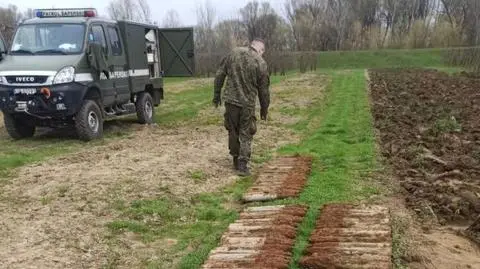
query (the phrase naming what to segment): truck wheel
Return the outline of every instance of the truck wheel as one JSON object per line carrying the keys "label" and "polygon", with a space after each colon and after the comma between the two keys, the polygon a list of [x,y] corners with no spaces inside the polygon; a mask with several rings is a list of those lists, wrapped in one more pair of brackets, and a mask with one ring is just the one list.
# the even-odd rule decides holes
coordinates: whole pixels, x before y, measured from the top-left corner
{"label": "truck wheel", "polygon": [[78,135],[80,139],[84,141],[88,141],[99,138],[103,136],[103,120],[101,111],[98,105],[95,101],[91,100],[84,100],[81,108],[76,117],[75,124],[76,130]]}
{"label": "truck wheel", "polygon": [[22,118],[17,118],[13,117],[13,115],[6,113],[4,113],[4,124],[8,134],[14,139],[19,140],[17,139],[28,138],[33,137],[35,132],[35,125],[28,121],[28,119]]}
{"label": "truck wheel", "polygon": [[136,101],[136,110],[138,119],[141,124],[149,124],[153,123],[154,113],[153,99],[150,94],[146,92],[141,92],[143,93],[140,93]]}

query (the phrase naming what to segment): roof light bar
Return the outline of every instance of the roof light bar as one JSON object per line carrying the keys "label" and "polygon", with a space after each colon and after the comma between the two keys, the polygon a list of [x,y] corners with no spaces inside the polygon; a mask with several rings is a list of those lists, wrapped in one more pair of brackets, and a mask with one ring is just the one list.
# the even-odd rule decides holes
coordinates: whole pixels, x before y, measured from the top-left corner
{"label": "roof light bar", "polygon": [[89,9],[41,9],[35,10],[36,17],[41,18],[62,17],[96,17],[96,13],[97,15],[96,9],[92,8],[87,8]]}

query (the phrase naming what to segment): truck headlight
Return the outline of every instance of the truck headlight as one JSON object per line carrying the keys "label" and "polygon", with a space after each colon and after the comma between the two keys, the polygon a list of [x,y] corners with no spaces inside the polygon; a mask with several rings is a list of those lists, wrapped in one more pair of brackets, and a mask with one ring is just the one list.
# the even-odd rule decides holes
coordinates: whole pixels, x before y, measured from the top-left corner
{"label": "truck headlight", "polygon": [[75,76],[75,71],[74,67],[70,66],[69,66],[62,68],[55,76],[53,80],[53,84],[57,84],[68,83],[73,81]]}

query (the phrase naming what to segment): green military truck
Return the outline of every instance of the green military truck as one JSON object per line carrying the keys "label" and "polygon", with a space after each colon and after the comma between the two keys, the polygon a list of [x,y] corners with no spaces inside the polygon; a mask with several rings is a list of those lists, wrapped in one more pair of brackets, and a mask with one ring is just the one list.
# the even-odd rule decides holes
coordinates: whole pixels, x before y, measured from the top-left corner
{"label": "green military truck", "polygon": [[193,76],[194,70],[193,28],[179,28],[161,29],[156,26],[126,21],[115,21],[98,17],[95,9],[44,9],[36,11],[36,17],[22,22],[16,30],[11,46],[7,50],[4,44],[0,44],[0,108],[4,115],[4,124],[9,135],[15,139],[32,137],[37,126],[56,128],[63,127],[75,128],[79,138],[86,141],[103,137],[103,121],[127,114],[136,114],[140,123],[145,124],[152,123],[155,109],[164,97],[163,77],[174,76]]}

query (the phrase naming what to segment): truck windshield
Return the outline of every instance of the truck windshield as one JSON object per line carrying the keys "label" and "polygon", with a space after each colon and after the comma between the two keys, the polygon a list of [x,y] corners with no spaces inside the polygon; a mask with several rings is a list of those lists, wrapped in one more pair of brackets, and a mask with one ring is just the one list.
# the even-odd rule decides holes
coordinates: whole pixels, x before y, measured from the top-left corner
{"label": "truck windshield", "polygon": [[83,48],[85,26],[82,24],[64,24],[56,23],[54,24],[39,24],[23,25],[19,27],[12,42],[11,53],[16,54],[72,54],[81,52]]}

